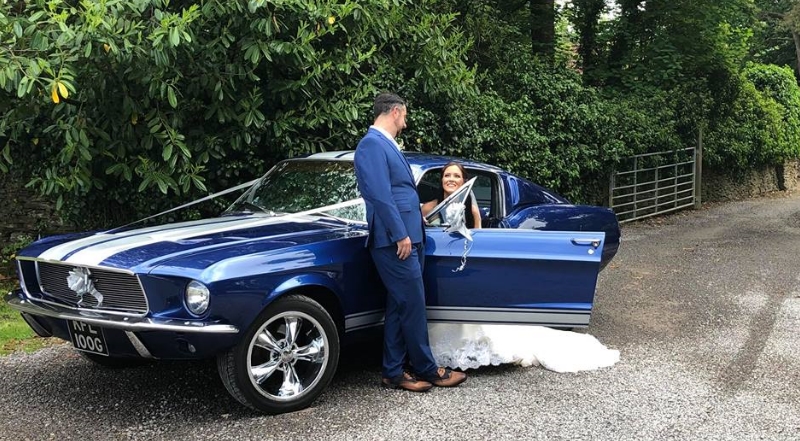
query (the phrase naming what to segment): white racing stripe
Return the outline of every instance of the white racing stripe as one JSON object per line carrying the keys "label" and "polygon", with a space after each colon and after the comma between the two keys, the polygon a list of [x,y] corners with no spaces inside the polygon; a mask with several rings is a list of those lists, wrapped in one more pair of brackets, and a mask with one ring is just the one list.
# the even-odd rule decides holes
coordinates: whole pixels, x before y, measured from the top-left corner
{"label": "white racing stripe", "polygon": [[96,245],[102,242],[139,235],[144,235],[148,233],[171,228],[175,229],[188,228],[216,223],[225,222],[226,219],[215,218],[196,221],[190,221],[173,224],[156,226],[138,229],[117,233],[99,233],[83,238],[61,244],[47,250],[40,255],[39,258],[50,260],[61,260],[71,253],[82,248]]}
{"label": "white racing stripe", "polygon": [[157,231],[150,234],[137,235],[105,242],[101,244],[83,249],[68,257],[64,262],[83,265],[92,265],[96,266],[106,259],[118,253],[134,248],[138,248],[160,242],[174,242],[201,235],[211,235],[236,230],[260,227],[285,221],[279,217],[260,218],[254,219],[250,218],[245,221],[227,223],[217,227],[210,227],[206,225],[194,226],[188,228]]}
{"label": "white racing stripe", "polygon": [[[61,260],[78,265],[99,266],[101,262],[118,253],[131,249],[162,242],[172,242],[189,239],[196,236],[215,234],[242,229],[262,227],[267,225],[289,221],[302,222],[310,222],[316,219],[306,216],[326,211],[357,205],[363,202],[360,198],[350,201],[296,213],[270,217],[248,217],[244,219],[229,220],[219,218],[153,227],[116,234],[108,234],[102,233],[60,245],[46,251],[38,257],[48,260]],[[184,228],[174,228],[183,224]]]}

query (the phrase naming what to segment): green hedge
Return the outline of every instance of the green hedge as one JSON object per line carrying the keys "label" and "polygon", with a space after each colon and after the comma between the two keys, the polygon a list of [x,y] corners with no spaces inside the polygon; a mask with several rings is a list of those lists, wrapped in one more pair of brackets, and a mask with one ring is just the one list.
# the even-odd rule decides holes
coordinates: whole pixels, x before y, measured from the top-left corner
{"label": "green hedge", "polygon": [[733,100],[719,117],[711,121],[706,144],[706,161],[710,166],[733,173],[757,167],[780,164],[786,159],[800,157],[800,89],[790,68],[771,65],[749,64],[733,82],[737,92]]}

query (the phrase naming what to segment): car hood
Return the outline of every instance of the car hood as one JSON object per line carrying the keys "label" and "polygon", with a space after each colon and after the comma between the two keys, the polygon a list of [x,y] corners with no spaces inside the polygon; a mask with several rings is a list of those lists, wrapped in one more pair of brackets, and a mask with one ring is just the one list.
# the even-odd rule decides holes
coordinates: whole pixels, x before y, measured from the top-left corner
{"label": "car hood", "polygon": [[49,238],[32,244],[17,255],[21,258],[33,258],[50,261],[60,261],[80,266],[103,267],[128,270],[138,273],[150,272],[157,267],[182,267],[188,269],[201,270],[223,260],[248,254],[268,252],[348,236],[348,225],[343,222],[312,216],[295,217],[279,216],[242,215],[192,221],[111,233],[103,232],[86,234],[75,239],[74,235]]}

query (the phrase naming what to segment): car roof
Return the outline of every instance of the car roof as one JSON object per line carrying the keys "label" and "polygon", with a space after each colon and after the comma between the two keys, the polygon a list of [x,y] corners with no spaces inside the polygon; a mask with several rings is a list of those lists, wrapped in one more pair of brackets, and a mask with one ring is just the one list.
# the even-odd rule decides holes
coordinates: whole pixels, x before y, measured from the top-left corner
{"label": "car roof", "polygon": [[[452,161],[457,162],[468,168],[496,172],[502,172],[503,170],[495,166],[475,161],[467,160],[462,158],[415,152],[403,152],[403,153],[410,165],[414,168],[418,168],[423,171],[433,168],[441,167]],[[353,161],[355,152],[354,150],[349,150],[345,151],[331,151],[312,154],[298,159],[316,159]]]}

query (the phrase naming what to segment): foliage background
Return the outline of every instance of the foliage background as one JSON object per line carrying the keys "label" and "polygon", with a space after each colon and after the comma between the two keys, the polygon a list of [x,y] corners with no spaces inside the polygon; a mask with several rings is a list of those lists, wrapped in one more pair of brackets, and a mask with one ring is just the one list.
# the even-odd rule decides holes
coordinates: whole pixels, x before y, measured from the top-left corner
{"label": "foliage background", "polygon": [[[486,160],[548,186],[576,202],[601,203],[609,172],[626,155],[691,146],[703,130],[707,165],[731,173],[800,156],[800,94],[796,80],[797,52],[794,43],[798,2],[790,0],[575,0],[562,2],[481,0],[239,0],[34,0],[0,5],[0,170],[51,197],[67,223],[81,229],[119,225],[257,177],[282,158],[329,150],[352,149],[370,122],[371,97],[383,90],[396,91],[410,102],[410,127],[402,136],[406,149]],[[554,41],[541,44],[542,5],[553,9]],[[180,214],[194,218],[220,210],[220,202]]]}

